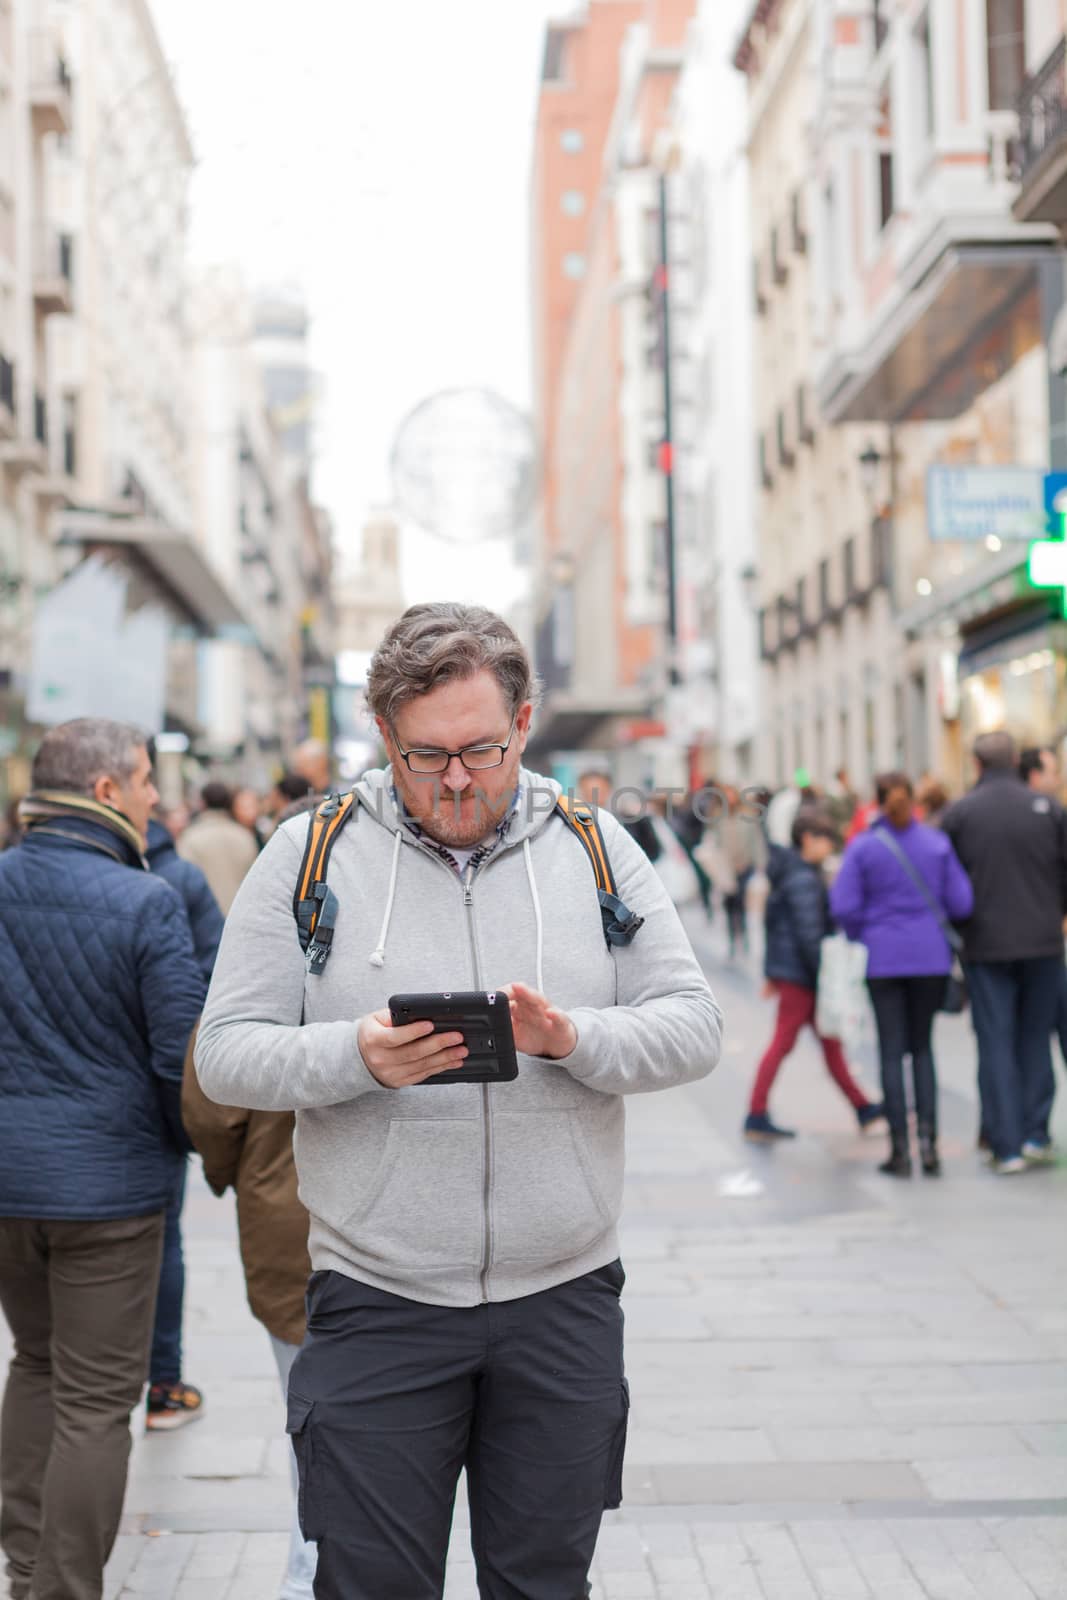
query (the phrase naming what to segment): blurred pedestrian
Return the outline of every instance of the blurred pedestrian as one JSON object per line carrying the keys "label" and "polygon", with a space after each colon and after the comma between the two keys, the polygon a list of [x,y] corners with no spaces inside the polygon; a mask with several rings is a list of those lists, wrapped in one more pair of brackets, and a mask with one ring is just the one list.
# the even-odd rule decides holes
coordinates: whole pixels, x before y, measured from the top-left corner
{"label": "blurred pedestrian", "polygon": [[972,882],[975,898],[974,915],[966,926],[964,958],[978,1048],[978,1071],[982,1118],[980,1141],[989,1144],[996,1173],[1008,1176],[1054,1160],[1048,1128],[1055,1091],[1050,1042],[1063,980],[1064,948],[1063,920],[1067,906],[1067,818],[1054,797],[1021,781],[1015,742],[1006,731],[983,734],[973,746],[979,777],[975,787],[947,811],[943,826]]}
{"label": "blurred pedestrian", "polygon": [[771,844],[768,871],[770,891],[765,912],[765,993],[776,995],[778,1004],[775,1032],[759,1066],[744,1127],[745,1137],[752,1142],[769,1142],[796,1137],[794,1132],[776,1124],[769,1114],[769,1097],[780,1069],[805,1026],[810,1026],[818,1039],[829,1074],[854,1109],[861,1130],[885,1117],[884,1106],[872,1103],[851,1075],[840,1040],[820,1036],[815,1023],[816,999],[822,940],[833,931],[822,867],[838,846],[838,835],[830,818],[807,806],[798,812],[792,831],[792,849]]}
{"label": "blurred pedestrian", "polygon": [[938,778],[928,775],[921,780],[916,793],[915,815],[918,820],[931,827],[939,828],[951,802],[951,797],[947,788]]}
{"label": "blurred pedestrian", "polygon": [[633,790],[627,790],[615,807],[615,783],[612,774],[605,769],[588,769],[578,776],[576,788],[577,797],[589,805],[607,810],[616,817],[620,824],[641,848],[650,861],[656,863],[662,852],[662,848],[644,801],[638,801]]}
{"label": "blurred pedestrian", "polygon": [[256,841],[258,849],[266,842],[261,827],[263,819],[260,796],[254,788],[245,786],[234,791],[231,802],[231,814],[234,820],[246,829]]}
{"label": "blurred pedestrian", "polygon": [[189,806],[183,802],[161,812],[161,819],[168,832],[175,841],[179,838],[188,826],[192,818],[192,814]]}
{"label": "blurred pedestrian", "polygon": [[259,849],[256,839],[231,815],[232,795],[228,786],[220,782],[210,781],[204,785],[201,794],[202,810],[177,842],[178,853],[182,858],[195,864],[204,872],[224,916],[228,913],[243,879],[258,857]]}
{"label": "blurred pedestrian", "polygon": [[695,854],[721,895],[727,922],[729,957],[733,960],[738,944],[746,954],[749,947],[747,911],[748,888],[755,873],[766,869],[768,856],[767,845],[757,812],[744,802],[735,786],[727,786],[724,792],[724,807],[721,815],[706,828],[704,842]]}
{"label": "blurred pedestrian", "polygon": [[825,801],[825,808],[842,837],[851,824],[858,803],[858,797],[851,783],[847,769],[843,766],[835,771],[832,781],[828,786]]}
{"label": "blurred pedestrian", "polygon": [[1022,750],[1019,759],[1019,774],[1023,782],[1032,792],[1056,799],[1060,799],[1062,783],[1059,758],[1055,750],[1049,746],[1039,747],[1028,747]]}
{"label": "blurred pedestrian", "polygon": [[[1019,771],[1023,781],[1033,793],[1059,798],[1062,791],[1062,778],[1059,758],[1052,746],[1026,748],[1020,754]],[[1067,1063],[1067,964],[1061,970],[1054,1030],[1058,1038],[1061,1055]]]}
{"label": "blurred pedestrian", "polygon": [[904,772],[889,772],[875,779],[880,816],[848,846],[830,895],[832,916],[849,938],[864,943],[868,952],[867,979],[878,1030],[882,1088],[891,1141],[890,1154],[879,1170],[893,1176],[911,1176],[904,1056],[910,1057],[920,1157],[924,1174],[939,1174],[937,1076],[932,1047],[933,1021],[944,1000],[954,956],[947,935],[949,924],[968,918],[975,904],[970,883],[946,835],[915,820],[912,784]]}
{"label": "blurred pedestrian", "polygon": [[331,753],[328,744],[316,739],[308,739],[299,745],[294,753],[293,762],[293,772],[298,776],[307,780],[310,792],[327,792],[333,788]]}
{"label": "blurred pedestrian", "polygon": [[158,801],[144,734],[130,725],[102,719],[80,719],[49,730],[33,763],[33,789],[20,808],[27,833],[19,848],[0,857],[0,1302],[15,1340],[0,1426],[0,1532],[13,1600],[98,1600],[121,1514],[130,1444],[129,1417],[146,1380],[167,1202],[176,1164],[189,1148],[180,1116],[182,1062],[205,992],[178,893],[147,870],[144,853],[149,815]]}
{"label": "blurred pedestrian", "polygon": [[[183,1335],[185,1270],[181,1220],[186,1191],[187,1161],[183,1154],[177,1163],[166,1207],[163,1249],[150,1359],[146,1427],[150,1431],[169,1430],[202,1416],[204,1400],[202,1390],[183,1379]],[[223,927],[223,917],[202,869],[179,856],[173,838],[160,821],[149,818],[147,859],[151,870],[171,884],[181,897],[187,917],[196,957],[206,986],[210,981]]]}
{"label": "blurred pedestrian", "polygon": [[699,868],[677,834],[670,820],[673,808],[669,797],[661,793],[654,793],[649,798],[649,811],[648,820],[659,851],[653,861],[655,870],[676,908],[681,909],[694,904],[698,899],[704,902],[707,910],[710,893],[710,880],[703,869]]}

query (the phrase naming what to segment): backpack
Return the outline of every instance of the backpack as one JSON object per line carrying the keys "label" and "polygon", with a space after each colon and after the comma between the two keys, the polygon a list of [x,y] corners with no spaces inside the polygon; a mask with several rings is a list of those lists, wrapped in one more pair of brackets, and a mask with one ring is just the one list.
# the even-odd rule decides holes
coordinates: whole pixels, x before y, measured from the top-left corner
{"label": "backpack", "polygon": [[[329,795],[311,814],[303,856],[294,891],[293,912],[309,975],[322,975],[330,953],[340,903],[327,882],[329,858],[337,838],[357,808],[355,794],[351,791]],[[620,898],[595,809],[568,796],[559,796],[554,809],[580,841],[592,867],[606,942],[609,948],[628,945],[643,925],[645,919],[632,913]]]}

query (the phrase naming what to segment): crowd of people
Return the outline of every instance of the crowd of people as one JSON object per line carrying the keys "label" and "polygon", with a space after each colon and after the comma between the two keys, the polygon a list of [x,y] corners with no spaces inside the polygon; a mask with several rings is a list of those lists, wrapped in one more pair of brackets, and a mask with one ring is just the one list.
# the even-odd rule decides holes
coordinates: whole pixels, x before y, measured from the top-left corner
{"label": "crowd of people", "polygon": [[[123,723],[83,718],[46,733],[0,860],[0,1304],[15,1341],[0,1424],[0,1534],[13,1600],[98,1600],[124,1497],[131,1413],[146,1392],[145,1428],[163,1435],[202,1416],[206,1398],[184,1373],[182,1209],[191,1151],[217,1196],[233,1188],[250,1310],[268,1333],[286,1400],[294,1482],[294,1530],[280,1600],[441,1596],[456,1482],[466,1468],[480,1592],[494,1600],[583,1593],[603,1508],[619,1504],[628,1400],[623,1370],[617,1225],[623,1177],[623,1097],[701,1079],[720,1058],[722,1017],[675,908],[724,916],[729,960],[748,950],[750,901],[765,886],[764,970],[778,1013],[753,1089],[744,1135],[771,1143],[794,1137],[769,1112],[774,1081],[805,1025],[817,1029],[827,1068],[861,1127],[889,1127],[888,1175],[911,1173],[911,1110],[924,1174],[940,1172],[933,1017],[969,993],[977,1043],[983,1142],[999,1175],[1049,1164],[1053,1026],[1067,1039],[1062,923],[1067,905],[1067,836],[1054,751],[1017,751],[1006,733],[977,742],[978,784],[959,801],[888,772],[863,805],[840,775],[827,795],[794,785],[778,795],[708,785],[701,805],[614,791],[609,770],[585,771],[572,796],[521,768],[537,690],[525,651],[503,620],[473,606],[415,606],[391,627],[373,660],[368,695],[389,763],[363,775],[348,806],[330,799],[329,750],[308,743],[266,796],[205,781],[195,810],[160,810],[149,740]],[[505,994],[522,1071],[509,1083],[450,1082],[469,1053],[462,1029],[393,1023],[390,994],[449,994],[460,986]],[[862,948],[880,1047],[881,1099],[867,1096],[820,1014],[820,992],[834,930]]]}
{"label": "crowd of people", "polygon": [[[729,958],[748,946],[748,893],[758,875],[764,880],[764,995],[777,1001],[775,1029],[756,1071],[743,1133],[752,1142],[773,1143],[797,1136],[770,1115],[769,1099],[776,1077],[806,1026],[814,1030],[829,1072],[864,1130],[887,1124],[891,1149],[879,1170],[894,1177],[911,1177],[913,1122],[922,1173],[939,1177],[937,1080],[932,1041],[936,1015],[970,1008],[976,1042],[981,1119],[977,1142],[997,1176],[1014,1176],[1055,1161],[1049,1131],[1055,1088],[1051,1038],[1054,1033],[1067,1060],[1067,971],[1063,958],[1067,907],[1067,824],[1061,802],[1064,780],[1054,747],[1019,747],[1008,732],[981,735],[974,746],[975,785],[953,803],[946,784],[928,775],[915,784],[900,770],[878,775],[869,800],[856,793],[842,769],[824,792],[803,779],[776,792],[707,783],[680,801],[655,795],[626,826],[647,852],[679,909],[701,898],[710,917],[717,899],[725,918]],[[866,987],[878,1039],[881,1099],[871,1102],[849,1067],[843,1040],[820,1026],[818,1003],[826,942],[839,932],[863,948]],[[592,804],[608,803],[611,775],[598,769],[582,774],[577,789]],[[670,816],[671,846],[664,842],[662,815]]]}

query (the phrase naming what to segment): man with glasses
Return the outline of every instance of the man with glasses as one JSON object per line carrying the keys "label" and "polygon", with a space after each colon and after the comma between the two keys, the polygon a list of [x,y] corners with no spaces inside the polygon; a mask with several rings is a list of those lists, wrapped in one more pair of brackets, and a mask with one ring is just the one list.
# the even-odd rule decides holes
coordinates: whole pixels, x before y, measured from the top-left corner
{"label": "man with glasses", "polygon": [[[337,901],[330,960],[321,973],[307,970],[293,926],[293,899],[306,831],[299,822],[281,828],[243,885],[229,918],[197,1048],[197,1071],[206,1094],[224,1104],[297,1112],[296,1152],[301,1195],[311,1214],[308,1336],[292,1370],[288,1420],[300,1467],[303,1536],[318,1542],[318,1600],[441,1600],[456,1484],[466,1468],[474,1551],[484,1600],[578,1600],[586,1585],[603,1508],[619,1504],[628,1399],[623,1372],[617,1223],[622,1193],[624,1097],[703,1078],[719,1059],[722,1018],[674,911],[646,857],[607,812],[600,819],[622,901],[645,920],[636,945],[609,947],[584,846],[554,809],[560,786],[522,769],[536,691],[525,649],[502,619],[477,606],[414,606],[391,627],[372,661],[367,695],[391,761],[356,785],[356,806],[330,857],[329,886]],[[460,1033],[432,1034],[430,1023],[390,1026],[389,995],[474,989],[508,993],[520,1066],[517,1080],[494,1085],[431,1082],[465,1057]]]}

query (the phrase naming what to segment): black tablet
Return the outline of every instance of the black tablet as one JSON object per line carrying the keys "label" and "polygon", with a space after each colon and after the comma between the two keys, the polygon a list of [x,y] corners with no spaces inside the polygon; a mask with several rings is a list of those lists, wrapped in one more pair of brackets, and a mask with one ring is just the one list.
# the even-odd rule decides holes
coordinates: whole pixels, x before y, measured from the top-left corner
{"label": "black tablet", "polygon": [[519,1075],[513,1036],[509,1001],[506,994],[495,992],[444,992],[428,994],[402,994],[391,997],[388,1003],[393,1026],[402,1026],[418,1021],[433,1021],[435,1033],[462,1032],[469,1053],[462,1065],[424,1080],[425,1085],[452,1083],[488,1083],[513,1081]]}

